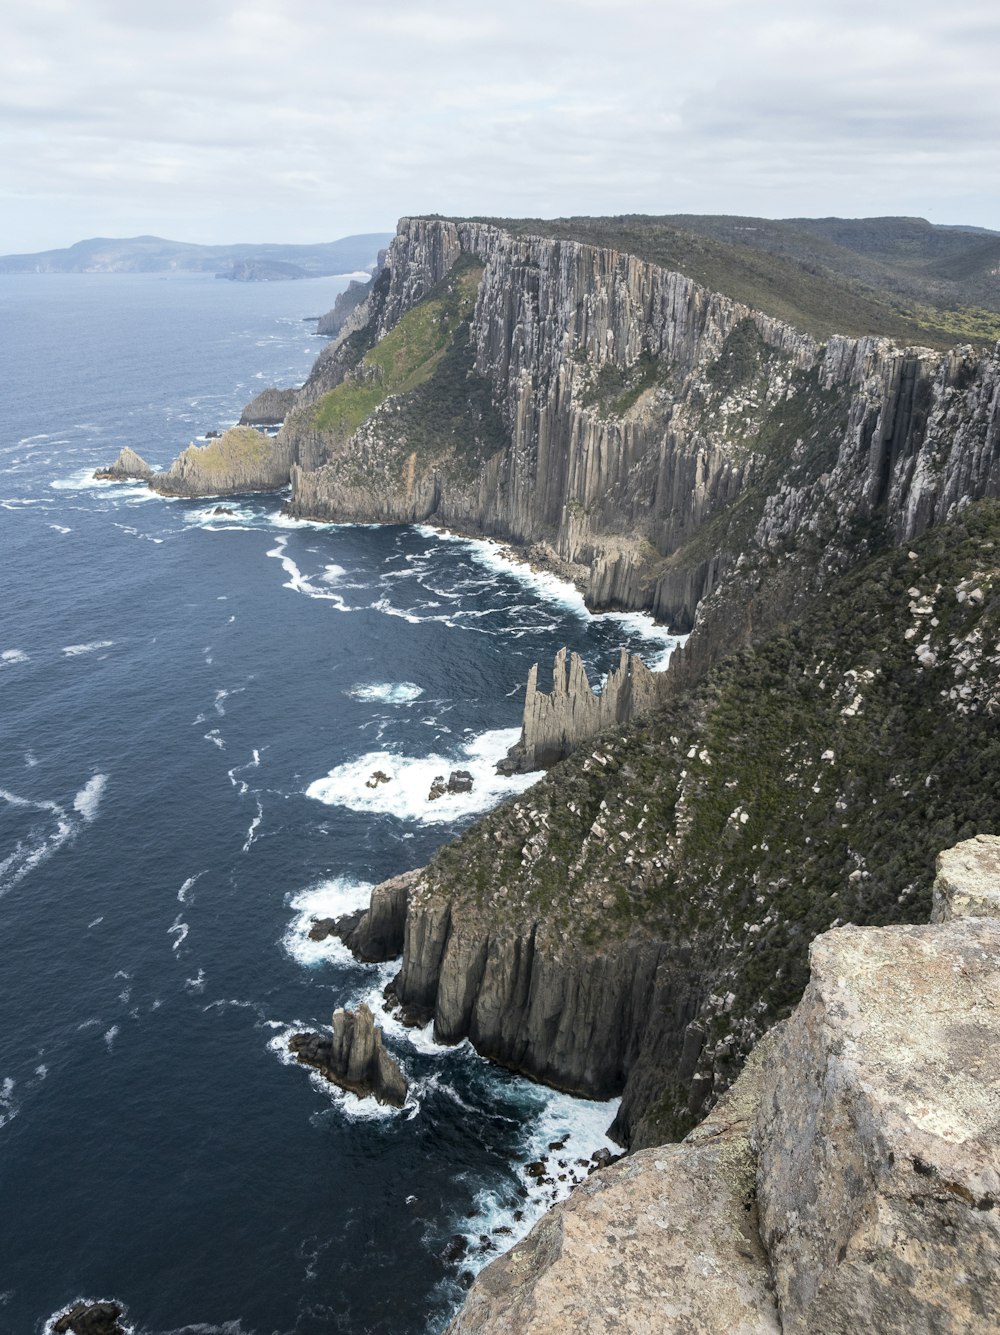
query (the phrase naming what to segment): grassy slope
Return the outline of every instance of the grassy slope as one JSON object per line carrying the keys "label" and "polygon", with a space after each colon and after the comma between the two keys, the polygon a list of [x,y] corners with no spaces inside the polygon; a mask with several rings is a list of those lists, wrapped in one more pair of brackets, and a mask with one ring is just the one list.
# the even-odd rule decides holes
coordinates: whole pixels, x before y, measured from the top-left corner
{"label": "grassy slope", "polygon": [[[782,222],[759,219],[711,218],[683,215],[659,218],[634,215],[610,218],[528,219],[485,219],[513,233],[579,241],[618,249],[683,273],[706,286],[784,320],[822,339],[834,333],[853,335],[884,334],[904,343],[946,348],[958,342],[993,343],[1000,337],[1000,280],[991,275],[1000,262],[1000,237],[922,225],[930,234],[919,244],[897,223],[922,220],[793,220]],[[948,244],[939,244],[938,233],[948,233]],[[840,229],[815,225],[839,223]]]}

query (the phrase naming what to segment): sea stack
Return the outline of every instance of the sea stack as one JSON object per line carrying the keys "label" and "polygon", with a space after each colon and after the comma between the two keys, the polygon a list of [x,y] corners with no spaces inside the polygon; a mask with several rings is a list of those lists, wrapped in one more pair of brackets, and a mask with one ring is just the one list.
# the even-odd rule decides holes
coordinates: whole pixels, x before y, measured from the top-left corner
{"label": "sea stack", "polygon": [[133,480],[148,481],[153,475],[153,469],[133,450],[127,446],[122,448],[116,460],[109,467],[96,470],[93,476],[98,480],[123,481]]}
{"label": "sea stack", "polygon": [[408,1093],[408,1084],[398,1064],[384,1048],[381,1030],[375,1025],[373,1015],[367,1004],[363,1003],[354,1012],[339,1007],[333,1014],[330,1035],[311,1032],[296,1034],[288,1042],[299,1061],[317,1068],[328,1080],[361,1097],[373,1096],[381,1103],[402,1108]]}

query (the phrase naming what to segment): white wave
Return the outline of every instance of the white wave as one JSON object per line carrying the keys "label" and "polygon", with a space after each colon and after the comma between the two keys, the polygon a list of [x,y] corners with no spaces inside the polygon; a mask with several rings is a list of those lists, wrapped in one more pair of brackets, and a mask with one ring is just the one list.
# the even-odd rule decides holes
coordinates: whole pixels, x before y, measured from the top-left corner
{"label": "white wave", "polygon": [[282,938],[281,943],[286,952],[300,964],[306,967],[313,967],[325,961],[353,962],[353,957],[338,938],[329,937],[322,941],[311,941],[308,934],[315,918],[338,918],[368,906],[372,884],[347,878],[339,877],[320,882],[289,897],[287,903],[296,914]]}
{"label": "white wave", "polygon": [[89,824],[96,818],[101,798],[109,776],[105,774],[95,774],[77,794],[74,800],[74,808]]}
{"label": "white wave", "polygon": [[12,1077],[6,1077],[0,1085],[0,1128],[12,1121],[17,1115],[19,1109],[14,1099],[13,1094],[16,1083]]}
{"label": "white wave", "polygon": [[341,579],[346,572],[343,567],[333,563],[326,565],[323,573],[320,577],[324,583],[334,583]]}
{"label": "white wave", "polygon": [[86,467],[77,470],[67,477],[50,481],[49,486],[54,489],[71,491],[115,489],[125,484],[111,480],[94,478],[94,467]]}
{"label": "white wave", "polygon": [[358,701],[396,704],[409,704],[424,693],[422,688],[410,682],[388,683],[357,684],[345,693]]}
{"label": "white wave", "polygon": [[109,1052],[112,1053],[115,1040],[120,1031],[120,1026],[114,1023],[104,1034],[103,1036]]}
{"label": "white wave", "polygon": [[177,893],[177,901],[185,905],[188,901],[187,897],[190,891],[199,879],[206,873],[206,869],[186,879]]}
{"label": "white wave", "polygon": [[[462,1264],[475,1272],[527,1235],[542,1214],[554,1204],[567,1198],[575,1185],[586,1179],[592,1154],[602,1148],[618,1156],[622,1150],[605,1133],[617,1113],[620,1099],[596,1103],[525,1084],[525,1098],[531,1108],[544,1101],[533,1122],[525,1150],[525,1163],[517,1172],[528,1195],[512,1208],[507,1190],[486,1188],[475,1196],[476,1214],[457,1222],[459,1231],[469,1239],[470,1249]],[[540,1183],[525,1171],[526,1164],[546,1160],[546,1183]],[[494,1249],[479,1251],[479,1240],[483,1233],[493,1238]],[[549,1145],[564,1142],[559,1150],[550,1150]],[[510,1230],[498,1235],[497,1229]],[[522,1218],[515,1218],[515,1208]]]}
{"label": "white wave", "polygon": [[204,739],[211,742],[221,750],[225,750],[226,745],[224,740],[221,736],[219,729],[213,729],[204,735]]}
{"label": "white wave", "polygon": [[87,931],[92,929],[104,921],[104,914],[96,918],[90,922],[87,926]]}
{"label": "white wave", "polygon": [[48,1071],[48,1067],[44,1064],[40,1064],[35,1069],[35,1074],[39,1081],[43,1080],[47,1077]]}
{"label": "white wave", "polygon": [[248,853],[256,838],[256,831],[259,827],[262,821],[263,815],[263,808],[259,798],[257,801],[257,814],[252,820],[248,830],[247,838],[242,848],[244,854]]}
{"label": "white wave", "polygon": [[93,653],[106,648],[112,647],[114,642],[110,640],[101,640],[87,643],[71,645],[63,648],[62,653],[68,657],[73,657]]}
{"label": "white wave", "polygon": [[172,950],[176,952],[189,933],[189,925],[181,920],[181,915],[178,914],[174,922],[168,930],[168,934],[175,935],[176,939],[172,945]]}
{"label": "white wave", "polygon": [[0,652],[0,662],[12,664],[16,664],[25,663],[30,661],[28,654],[21,650],[16,649]]}
{"label": "white wave", "polygon": [[206,980],[204,970],[200,968],[195,978],[187,978],[184,983],[185,990],[192,993],[198,994],[204,991]]}
{"label": "white wave", "polygon": [[[330,770],[327,776],[308,785],[306,795],[328,805],[341,805],[351,810],[390,815],[427,824],[446,823],[488,809],[507,796],[524,791],[543,776],[540,771],[525,775],[499,776],[494,766],[520,737],[518,728],[488,731],[468,742],[454,758],[433,754],[421,758],[400,756],[385,752],[372,752]],[[467,769],[473,777],[473,789],[467,793],[448,793],[435,800],[429,800],[429,790],[436,776],[447,777],[453,769]],[[367,785],[377,770],[390,777],[371,789]]]}
{"label": "white wave", "polygon": [[55,828],[46,830],[39,828],[31,830],[31,838],[18,840],[13,849],[0,862],[0,898],[16,885],[32,870],[50,857],[72,837],[78,826],[57,803],[46,801],[38,802],[23,798],[0,788],[0,799],[19,809],[47,813]]}
{"label": "white wave", "polygon": [[289,577],[282,586],[311,597],[331,602],[337,610],[346,612],[353,610],[345,602],[341,595],[319,587],[304,576],[294,561],[286,553],[288,538],[280,535],[275,546],[267,551],[266,556],[279,560],[285,572]]}
{"label": "white wave", "polygon": [[29,751],[24,754],[25,766],[28,768],[32,768],[38,765],[37,759],[33,752]]}
{"label": "white wave", "polygon": [[66,526],[54,523],[52,523],[47,526],[53,530],[63,535],[71,533],[72,529]]}

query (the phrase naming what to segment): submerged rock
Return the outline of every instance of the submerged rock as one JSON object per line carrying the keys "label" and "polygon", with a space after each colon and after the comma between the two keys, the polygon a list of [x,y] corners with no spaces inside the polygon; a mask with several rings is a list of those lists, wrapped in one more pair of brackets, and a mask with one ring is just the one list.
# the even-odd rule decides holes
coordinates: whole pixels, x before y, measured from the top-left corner
{"label": "submerged rock", "polygon": [[148,481],[153,476],[153,470],[135,451],[128,447],[123,447],[114,463],[108,467],[96,470],[93,476],[99,480],[123,481],[132,480]]}
{"label": "submerged rock", "polygon": [[408,1093],[408,1084],[398,1064],[384,1048],[381,1031],[375,1024],[371,1009],[364,1002],[354,1012],[339,1008],[332,1015],[332,1032],[328,1035],[310,1032],[293,1035],[288,1044],[298,1060],[319,1070],[327,1079],[360,1097],[373,1096],[381,1103],[402,1108]]}

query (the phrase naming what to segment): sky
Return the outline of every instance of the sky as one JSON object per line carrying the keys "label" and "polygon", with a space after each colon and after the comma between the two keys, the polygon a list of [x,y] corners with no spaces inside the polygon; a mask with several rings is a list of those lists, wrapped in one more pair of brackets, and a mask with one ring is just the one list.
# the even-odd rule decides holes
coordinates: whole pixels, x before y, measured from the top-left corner
{"label": "sky", "polygon": [[419,213],[507,216],[685,212],[793,216],[919,215],[938,222],[1000,227],[1000,4],[992,0],[504,0],[162,0],[0,0],[0,253],[39,251],[89,237],[148,233],[195,242],[317,242],[359,232],[392,230],[399,215]]}

